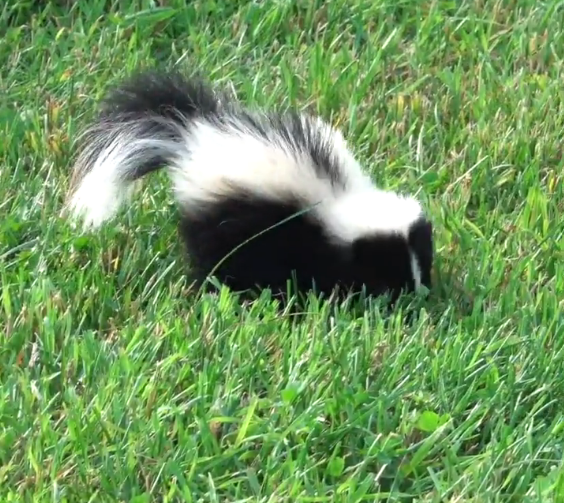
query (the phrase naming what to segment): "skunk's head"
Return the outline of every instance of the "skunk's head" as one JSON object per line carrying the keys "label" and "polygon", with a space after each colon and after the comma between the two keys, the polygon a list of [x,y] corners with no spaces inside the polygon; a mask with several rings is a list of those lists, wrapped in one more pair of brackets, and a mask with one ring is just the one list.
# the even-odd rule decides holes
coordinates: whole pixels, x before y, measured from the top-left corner
{"label": "skunk's head", "polygon": [[433,261],[433,249],[432,226],[423,213],[420,204],[414,199],[373,188],[365,191],[352,192],[336,200],[322,212],[324,224],[335,243],[340,242],[344,251],[340,274],[343,286],[356,291],[363,287],[367,294],[374,295],[389,294],[394,301],[403,292],[412,292],[422,287],[431,288],[431,272]]}
{"label": "skunk's head", "polygon": [[433,253],[431,224],[421,216],[420,220],[415,221],[409,229],[407,236],[395,233],[387,234],[373,233],[358,238],[352,243],[351,264],[352,285],[364,284],[368,293],[374,295],[389,293],[394,301],[402,291],[407,292],[418,290],[421,286],[431,289],[431,270]]}

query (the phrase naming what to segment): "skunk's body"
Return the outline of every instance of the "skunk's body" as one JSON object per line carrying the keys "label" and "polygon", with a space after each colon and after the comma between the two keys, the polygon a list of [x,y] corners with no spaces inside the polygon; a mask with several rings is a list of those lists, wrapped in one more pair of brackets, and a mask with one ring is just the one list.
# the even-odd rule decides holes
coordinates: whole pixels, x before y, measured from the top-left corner
{"label": "skunk's body", "polygon": [[233,290],[242,291],[260,287],[284,294],[291,279],[301,292],[312,289],[329,294],[338,286],[341,291],[358,291],[364,286],[369,294],[391,293],[395,298],[402,290],[412,290],[422,285],[429,287],[433,253],[431,224],[426,220],[417,201],[375,188],[351,154],[341,134],[317,118],[290,112],[285,114],[252,112],[216,93],[199,81],[186,80],[176,73],[161,74],[148,72],[139,74],[108,95],[97,121],[86,133],[86,144],[75,165],[75,181],[69,203],[71,213],[82,218],[85,226],[98,226],[116,213],[133,181],[161,168],[169,171],[181,215],[179,231],[186,245],[194,278],[201,283],[211,273]]}

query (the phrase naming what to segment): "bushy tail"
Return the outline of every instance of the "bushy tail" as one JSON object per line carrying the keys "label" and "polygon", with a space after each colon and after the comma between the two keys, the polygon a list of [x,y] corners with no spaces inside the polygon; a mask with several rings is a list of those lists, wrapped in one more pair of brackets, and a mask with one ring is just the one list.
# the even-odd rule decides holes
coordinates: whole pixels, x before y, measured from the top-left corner
{"label": "bushy tail", "polygon": [[133,182],[149,173],[171,165],[179,157],[187,154],[186,136],[191,122],[199,117],[208,118],[219,115],[220,98],[200,79],[187,80],[177,73],[172,72],[162,73],[151,71],[137,74],[110,92],[104,100],[97,120],[84,132],[83,146],[74,166],[70,195],[66,209],[73,217],[81,219],[85,227],[96,227],[114,216],[129,193]]}

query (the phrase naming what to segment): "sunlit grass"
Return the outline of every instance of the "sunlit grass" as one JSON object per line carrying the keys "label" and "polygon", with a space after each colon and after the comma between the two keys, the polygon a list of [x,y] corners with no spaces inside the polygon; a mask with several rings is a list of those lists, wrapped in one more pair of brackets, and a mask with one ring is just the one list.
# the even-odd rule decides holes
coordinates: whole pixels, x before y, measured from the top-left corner
{"label": "sunlit grass", "polygon": [[[70,2],[5,2],[0,15],[0,488],[1,501],[292,501],[505,501],[564,501],[563,451],[564,447],[564,176],[562,148],[564,125],[564,12],[559,2],[511,1],[409,2],[374,0],[227,2],[161,2],[158,8],[145,1],[128,8],[106,1]],[[164,177],[153,177],[127,210],[97,234],[78,234],[59,217],[73,157],[72,141],[91,116],[105,89],[135,68],[157,63],[200,72],[229,87],[248,105],[312,110],[341,128],[360,159],[381,186],[418,194],[435,222],[437,258],[434,289],[412,325],[402,323],[402,313],[380,316],[376,305],[359,318],[344,308],[335,317],[324,304],[311,299],[307,315],[299,323],[279,312],[267,295],[243,310],[227,292],[195,300],[187,294],[180,247],[176,237],[176,211]]]}

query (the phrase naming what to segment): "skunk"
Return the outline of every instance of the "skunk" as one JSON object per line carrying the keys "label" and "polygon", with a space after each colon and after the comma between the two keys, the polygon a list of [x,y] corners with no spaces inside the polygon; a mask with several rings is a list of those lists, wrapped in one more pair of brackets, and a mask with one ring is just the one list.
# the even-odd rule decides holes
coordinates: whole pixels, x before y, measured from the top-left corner
{"label": "skunk", "polygon": [[297,293],[315,292],[330,295],[338,291],[348,294],[362,292],[374,296],[388,294],[396,300],[402,291],[413,291],[422,286],[430,288],[433,257],[432,225],[415,199],[377,188],[355,159],[341,133],[319,118],[299,112],[269,112],[250,110],[198,77],[186,77],[174,71],[144,70],[131,76],[107,94],[96,119],[85,131],[83,148],[74,164],[70,195],[66,207],[73,217],[82,221],[84,229],[97,227],[114,216],[127,197],[134,181],[162,168],[168,171],[179,210],[179,233],[189,258],[190,272],[196,283],[202,286],[211,275],[231,289],[242,293],[257,289],[270,289],[273,293],[285,295],[292,280]]}

